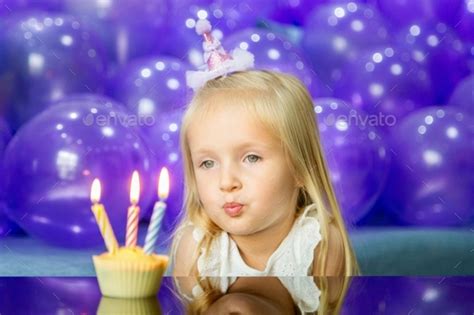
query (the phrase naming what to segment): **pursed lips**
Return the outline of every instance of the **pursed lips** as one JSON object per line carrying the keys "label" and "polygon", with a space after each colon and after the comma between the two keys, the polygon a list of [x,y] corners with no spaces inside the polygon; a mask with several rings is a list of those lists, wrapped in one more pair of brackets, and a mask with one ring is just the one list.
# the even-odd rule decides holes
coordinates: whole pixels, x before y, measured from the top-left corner
{"label": "pursed lips", "polygon": [[235,202],[231,202],[229,203],[225,203],[223,207],[226,214],[232,217],[238,216],[240,214],[243,207],[243,204]]}

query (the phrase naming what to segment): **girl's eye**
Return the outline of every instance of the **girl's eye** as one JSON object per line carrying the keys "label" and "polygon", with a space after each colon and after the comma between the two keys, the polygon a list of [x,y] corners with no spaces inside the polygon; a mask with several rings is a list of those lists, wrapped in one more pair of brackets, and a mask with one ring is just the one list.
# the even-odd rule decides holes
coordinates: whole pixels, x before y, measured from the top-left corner
{"label": "girl's eye", "polygon": [[254,163],[258,162],[261,158],[259,156],[252,154],[248,155],[246,158],[250,163]]}
{"label": "girl's eye", "polygon": [[207,169],[212,167],[214,164],[214,162],[210,160],[206,160],[202,162],[199,167]]}

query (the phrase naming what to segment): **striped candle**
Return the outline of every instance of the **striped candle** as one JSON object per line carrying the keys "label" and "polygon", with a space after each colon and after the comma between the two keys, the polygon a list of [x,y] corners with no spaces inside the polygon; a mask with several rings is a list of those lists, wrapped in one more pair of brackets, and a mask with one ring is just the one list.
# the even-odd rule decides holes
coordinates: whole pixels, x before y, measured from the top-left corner
{"label": "striped candle", "polygon": [[109,252],[114,253],[118,248],[118,243],[109,220],[107,214],[103,205],[99,203],[100,199],[100,191],[101,189],[99,179],[94,179],[91,190],[91,200],[93,203],[91,209],[94,215],[99,228],[101,234],[105,242],[106,247]]}
{"label": "striped candle", "polygon": [[108,251],[114,253],[118,248],[118,243],[107,215],[104,208],[102,204],[95,203],[91,208],[94,214],[101,233]]}
{"label": "striped candle", "polygon": [[132,247],[136,246],[137,242],[138,225],[140,208],[135,205],[133,205],[128,208],[127,232],[126,235],[126,247]]}
{"label": "striped candle", "polygon": [[161,201],[156,202],[154,207],[153,212],[148,228],[147,234],[146,236],[144,249],[145,253],[150,255],[153,253],[155,244],[157,239],[163,217],[165,212],[166,206],[165,202]]}
{"label": "striped candle", "polygon": [[165,201],[168,196],[169,192],[169,176],[167,168],[162,168],[159,178],[158,191],[159,201],[155,203],[152,216],[148,227],[147,234],[145,240],[144,252],[149,255],[153,253],[161,225],[162,220],[166,209],[166,205]]}
{"label": "striped candle", "polygon": [[132,205],[128,209],[127,223],[126,236],[126,247],[135,247],[137,243],[138,228],[139,216],[140,208],[137,206],[139,198],[140,188],[139,176],[137,171],[134,171],[132,176],[130,192],[130,201]]}

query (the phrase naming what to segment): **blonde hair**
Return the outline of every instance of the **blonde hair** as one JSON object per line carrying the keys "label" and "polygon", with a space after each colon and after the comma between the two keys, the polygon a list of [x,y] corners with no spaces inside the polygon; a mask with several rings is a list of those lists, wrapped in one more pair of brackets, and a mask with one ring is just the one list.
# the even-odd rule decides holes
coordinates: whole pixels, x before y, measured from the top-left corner
{"label": "blonde hair", "polygon": [[[199,198],[187,135],[188,128],[195,116],[209,110],[209,98],[223,92],[230,106],[236,104],[248,109],[280,140],[290,166],[293,170],[297,181],[301,185],[297,202],[297,216],[307,206],[313,204],[317,210],[317,215],[321,229],[322,238],[317,259],[316,275],[325,275],[328,252],[328,225],[333,221],[341,233],[344,247],[345,261],[343,276],[357,275],[359,271],[357,263],[330,179],[319,139],[319,133],[312,100],[304,85],[297,79],[290,75],[269,71],[243,71],[208,81],[194,96],[183,118],[181,129],[181,147],[184,165],[185,200],[183,205],[184,215],[182,222],[178,227],[177,232],[189,222],[206,232],[197,248],[205,248],[207,253],[213,241],[222,230],[206,215]],[[175,236],[172,246],[172,253],[177,249],[179,238]],[[198,253],[194,259],[196,263]]]}

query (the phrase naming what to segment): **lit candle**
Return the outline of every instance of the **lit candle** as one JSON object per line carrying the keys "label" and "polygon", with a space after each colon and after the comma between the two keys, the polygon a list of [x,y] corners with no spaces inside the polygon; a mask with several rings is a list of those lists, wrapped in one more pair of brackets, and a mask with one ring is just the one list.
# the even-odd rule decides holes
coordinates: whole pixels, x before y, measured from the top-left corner
{"label": "lit candle", "polygon": [[139,215],[140,209],[138,205],[140,189],[140,185],[138,172],[134,171],[132,176],[130,192],[130,199],[131,205],[128,209],[127,225],[126,238],[126,247],[135,247],[137,243],[138,223],[139,219]]}
{"label": "lit candle", "polygon": [[107,214],[103,205],[99,203],[100,201],[101,189],[100,182],[96,177],[92,184],[90,197],[93,204],[91,208],[93,212],[106,246],[109,252],[114,252],[118,249],[118,244],[116,238],[109,220]]}
{"label": "lit candle", "polygon": [[166,203],[165,202],[168,196],[169,192],[169,176],[167,168],[162,168],[159,178],[158,191],[159,201],[155,203],[152,216],[149,225],[145,241],[144,249],[145,253],[150,255],[153,253],[155,244],[157,239],[166,207]]}

